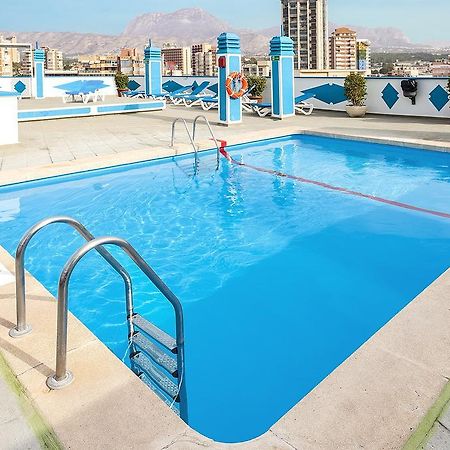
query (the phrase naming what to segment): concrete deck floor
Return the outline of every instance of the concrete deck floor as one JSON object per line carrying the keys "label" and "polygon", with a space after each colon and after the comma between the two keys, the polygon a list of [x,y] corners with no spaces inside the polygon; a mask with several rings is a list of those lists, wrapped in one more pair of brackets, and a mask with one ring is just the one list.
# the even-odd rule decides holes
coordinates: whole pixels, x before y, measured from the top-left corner
{"label": "concrete deck floor", "polygon": [[[18,169],[104,155],[112,155],[125,152],[148,149],[150,158],[154,148],[169,147],[171,121],[178,116],[191,121],[197,114],[204,114],[212,123],[217,125],[217,111],[204,112],[199,108],[188,109],[182,106],[169,106],[164,111],[30,122],[19,123],[20,144],[0,146],[0,171]],[[350,119],[345,113],[316,111],[310,117],[298,116],[281,121],[277,121],[270,118],[260,118],[253,114],[244,114],[243,123],[229,127],[214,126],[216,136],[232,143],[246,141],[250,133],[265,133],[269,130],[275,134],[288,134],[304,130],[351,136],[358,136],[410,142],[419,145],[433,145],[450,149],[450,121],[445,119],[435,119],[371,115],[363,119]],[[61,106],[60,99],[49,99],[37,103],[43,107],[53,107],[56,101]],[[180,127],[177,133],[179,142],[187,142],[187,137]],[[207,137],[203,126],[199,136]],[[24,99],[20,107],[26,104]]]}
{"label": "concrete deck floor", "polygon": [[[168,147],[171,121],[180,115],[190,121],[198,114],[205,114],[213,124],[217,119],[217,111],[205,113],[203,111],[170,106],[165,111],[122,115],[23,123],[20,126],[21,144],[0,147],[0,169],[5,175],[9,170],[16,171],[22,169],[62,162],[108,155],[114,160],[114,155],[139,150],[149,152],[149,157],[162,147]],[[450,151],[450,122],[446,120],[385,116],[369,116],[363,119],[349,119],[345,114],[316,111],[311,117],[298,116],[284,121],[275,121],[245,114],[243,125],[238,125],[231,128],[215,127],[216,137],[226,139],[233,143],[253,139],[255,135],[266,136],[268,129],[279,135],[292,133],[304,130],[342,135],[404,141],[419,145],[434,145]],[[17,406],[17,401],[0,379],[0,401],[4,415],[0,414],[0,441],[8,448],[35,448],[36,442]],[[450,418],[448,410],[435,423],[428,442],[420,448],[433,449],[450,449]],[[31,109],[35,107],[49,108],[61,106],[59,99],[51,99],[32,104],[21,102],[21,109]],[[5,413],[13,422],[13,428],[5,434]],[[179,139],[187,141],[180,128]],[[15,440],[20,438],[22,443],[17,446]],[[116,98],[115,102],[124,101]]]}

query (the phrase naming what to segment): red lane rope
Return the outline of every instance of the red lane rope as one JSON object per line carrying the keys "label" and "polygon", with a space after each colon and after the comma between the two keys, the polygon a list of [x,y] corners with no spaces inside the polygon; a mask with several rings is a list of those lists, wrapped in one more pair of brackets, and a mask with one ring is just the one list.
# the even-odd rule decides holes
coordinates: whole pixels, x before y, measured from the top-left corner
{"label": "red lane rope", "polygon": [[305,178],[288,174],[278,171],[255,166],[237,161],[226,151],[227,141],[219,140],[221,144],[220,152],[228,161],[235,165],[249,168],[261,172],[298,181],[302,183],[309,184],[350,195],[356,196],[378,202],[406,209],[424,213],[448,219],[450,219],[450,214],[448,213],[432,210],[380,197],[355,191],[345,188],[332,185],[326,183]]}

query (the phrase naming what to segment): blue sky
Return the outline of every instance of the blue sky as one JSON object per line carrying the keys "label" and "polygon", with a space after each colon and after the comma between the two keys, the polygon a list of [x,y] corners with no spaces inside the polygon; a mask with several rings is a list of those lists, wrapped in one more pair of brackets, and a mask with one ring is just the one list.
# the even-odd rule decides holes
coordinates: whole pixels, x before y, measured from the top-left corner
{"label": "blue sky", "polygon": [[[0,29],[16,31],[72,31],[117,34],[121,32],[129,20],[139,14],[156,11],[165,12],[188,7],[200,7],[208,10],[219,17],[240,27],[253,28],[264,28],[279,24],[279,0],[165,0],[139,0],[132,2],[116,2],[109,0],[25,0],[18,2],[4,0],[1,8],[0,21]],[[329,0],[330,20],[338,24],[351,24],[365,26],[392,26],[402,29],[414,42],[427,42],[441,40],[450,41],[450,0]],[[238,18],[233,19],[237,11],[241,11]]]}

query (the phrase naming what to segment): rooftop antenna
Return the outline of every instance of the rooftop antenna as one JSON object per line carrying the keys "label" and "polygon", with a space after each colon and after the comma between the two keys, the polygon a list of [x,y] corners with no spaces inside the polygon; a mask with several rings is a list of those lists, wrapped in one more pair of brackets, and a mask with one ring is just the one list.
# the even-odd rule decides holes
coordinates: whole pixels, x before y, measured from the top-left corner
{"label": "rooftop antenna", "polygon": [[152,48],[152,40],[150,37],[148,43],[150,48],[151,46]]}

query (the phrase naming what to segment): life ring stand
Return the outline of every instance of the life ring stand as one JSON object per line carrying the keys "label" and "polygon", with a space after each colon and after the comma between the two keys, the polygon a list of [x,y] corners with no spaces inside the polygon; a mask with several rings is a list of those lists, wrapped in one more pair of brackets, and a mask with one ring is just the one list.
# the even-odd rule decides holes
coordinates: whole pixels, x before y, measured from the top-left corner
{"label": "life ring stand", "polygon": [[[226,80],[226,87],[227,93],[232,99],[236,99],[240,98],[247,92],[248,88],[248,81],[242,73],[238,72],[233,72],[229,74]],[[235,81],[240,81],[241,85],[241,89],[235,92],[234,87]]]}

